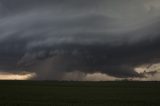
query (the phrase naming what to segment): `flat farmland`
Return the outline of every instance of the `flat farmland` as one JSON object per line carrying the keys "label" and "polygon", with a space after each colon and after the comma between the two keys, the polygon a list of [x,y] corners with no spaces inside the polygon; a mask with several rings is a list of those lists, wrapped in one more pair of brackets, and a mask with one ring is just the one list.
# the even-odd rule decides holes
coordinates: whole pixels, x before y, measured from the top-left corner
{"label": "flat farmland", "polygon": [[160,82],[133,82],[126,81],[104,82],[83,82],[63,81],[0,81],[0,106],[160,106]]}

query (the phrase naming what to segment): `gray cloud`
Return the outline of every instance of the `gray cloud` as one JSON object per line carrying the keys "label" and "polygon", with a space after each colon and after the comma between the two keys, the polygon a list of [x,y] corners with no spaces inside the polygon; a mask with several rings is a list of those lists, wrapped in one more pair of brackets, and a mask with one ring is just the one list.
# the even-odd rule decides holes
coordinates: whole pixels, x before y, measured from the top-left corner
{"label": "gray cloud", "polygon": [[69,72],[79,71],[85,73],[101,72],[118,78],[139,77],[144,77],[144,75],[136,72],[133,68],[146,64],[152,64],[160,62],[159,56],[160,50],[159,43],[160,39],[159,36],[160,32],[159,30],[160,24],[159,16],[160,6],[158,5],[159,1],[155,0],[137,0],[133,1],[127,0],[118,1],[104,0],[100,1],[96,0],[81,1],[73,0],[68,1],[50,0],[29,0],[25,1],[17,0],[12,1],[6,0],[0,0],[0,7],[4,11],[0,12],[0,57],[1,61],[0,68],[7,71],[10,70],[26,70],[36,72],[40,79],[62,79],[68,71]]}

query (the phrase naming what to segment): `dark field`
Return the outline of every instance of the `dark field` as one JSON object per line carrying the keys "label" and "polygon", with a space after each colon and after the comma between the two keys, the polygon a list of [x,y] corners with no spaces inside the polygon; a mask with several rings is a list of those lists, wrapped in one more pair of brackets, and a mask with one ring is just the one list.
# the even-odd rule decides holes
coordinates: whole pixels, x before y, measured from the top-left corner
{"label": "dark field", "polygon": [[160,82],[129,82],[125,81],[119,82],[66,82],[46,81],[0,81],[0,106],[160,106]]}

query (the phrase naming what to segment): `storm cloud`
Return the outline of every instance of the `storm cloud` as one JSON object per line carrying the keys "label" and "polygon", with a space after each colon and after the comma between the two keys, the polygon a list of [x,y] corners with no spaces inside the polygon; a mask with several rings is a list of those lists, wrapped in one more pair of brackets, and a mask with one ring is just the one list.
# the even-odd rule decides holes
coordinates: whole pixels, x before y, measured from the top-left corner
{"label": "storm cloud", "polygon": [[[0,69],[6,72],[22,71],[26,71],[37,74],[36,78],[43,80],[61,80],[74,79],[76,80],[95,79],[87,76],[96,76],[98,72],[98,79],[100,75],[108,77],[112,79],[127,78],[145,78],[149,75],[152,75],[150,71],[144,71],[140,73],[134,68],[156,64],[160,62],[160,30],[159,32],[160,24],[160,0],[123,0],[119,1],[115,0],[86,0],[88,1],[82,0],[41,0],[0,0]],[[155,74],[159,73],[158,70],[152,70]]]}

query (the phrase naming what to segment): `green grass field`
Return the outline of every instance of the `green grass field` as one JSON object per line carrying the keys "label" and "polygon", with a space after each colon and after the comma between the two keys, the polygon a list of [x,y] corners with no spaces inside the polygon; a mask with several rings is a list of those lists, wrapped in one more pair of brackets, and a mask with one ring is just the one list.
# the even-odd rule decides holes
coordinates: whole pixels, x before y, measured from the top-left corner
{"label": "green grass field", "polygon": [[0,81],[0,106],[160,106],[160,82],[126,82],[128,81],[116,82],[67,82],[47,81]]}

